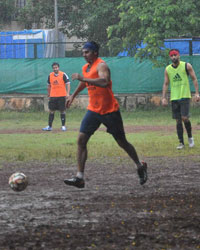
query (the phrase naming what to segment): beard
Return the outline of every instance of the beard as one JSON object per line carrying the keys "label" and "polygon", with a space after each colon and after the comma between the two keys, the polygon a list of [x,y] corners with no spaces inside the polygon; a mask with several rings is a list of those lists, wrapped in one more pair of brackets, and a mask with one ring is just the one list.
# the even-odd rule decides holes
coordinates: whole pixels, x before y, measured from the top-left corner
{"label": "beard", "polygon": [[172,62],[175,64],[178,64],[179,60],[179,59],[174,58],[173,60],[172,58]]}

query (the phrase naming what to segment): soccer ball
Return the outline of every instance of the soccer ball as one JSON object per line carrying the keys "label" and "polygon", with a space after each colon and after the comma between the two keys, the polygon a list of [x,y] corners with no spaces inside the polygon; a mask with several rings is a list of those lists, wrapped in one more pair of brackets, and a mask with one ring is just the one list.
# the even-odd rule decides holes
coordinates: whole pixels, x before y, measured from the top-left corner
{"label": "soccer ball", "polygon": [[28,180],[25,174],[17,172],[17,173],[12,174],[9,179],[9,186],[10,186],[12,190],[16,191],[20,192],[18,191],[22,191],[27,187],[28,183]]}

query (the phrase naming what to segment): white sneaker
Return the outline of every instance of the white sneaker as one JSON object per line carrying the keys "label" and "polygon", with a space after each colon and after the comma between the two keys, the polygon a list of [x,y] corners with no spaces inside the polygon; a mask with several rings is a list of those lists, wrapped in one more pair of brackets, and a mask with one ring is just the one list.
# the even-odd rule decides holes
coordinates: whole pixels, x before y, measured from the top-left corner
{"label": "white sneaker", "polygon": [[67,130],[65,126],[62,126],[61,129],[62,131],[66,131]]}
{"label": "white sneaker", "polygon": [[49,126],[46,127],[41,130],[46,131],[52,131],[52,128]]}
{"label": "white sneaker", "polygon": [[183,143],[180,143],[177,147],[178,150],[183,149],[185,147]]}
{"label": "white sneaker", "polygon": [[189,138],[188,139],[189,146],[190,148],[194,147],[195,143],[194,145],[194,141],[193,137]]}

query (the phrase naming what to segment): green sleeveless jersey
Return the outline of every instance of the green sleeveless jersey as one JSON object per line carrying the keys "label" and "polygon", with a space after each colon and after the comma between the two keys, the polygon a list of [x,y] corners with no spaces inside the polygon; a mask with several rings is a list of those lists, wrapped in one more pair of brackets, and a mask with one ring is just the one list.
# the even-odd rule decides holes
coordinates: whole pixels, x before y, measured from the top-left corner
{"label": "green sleeveless jersey", "polygon": [[179,100],[183,98],[191,98],[191,94],[189,82],[188,77],[186,70],[186,63],[182,61],[180,61],[180,63],[177,68],[172,67],[172,65],[168,65],[166,68],[167,73],[169,78],[171,91],[170,100]]}

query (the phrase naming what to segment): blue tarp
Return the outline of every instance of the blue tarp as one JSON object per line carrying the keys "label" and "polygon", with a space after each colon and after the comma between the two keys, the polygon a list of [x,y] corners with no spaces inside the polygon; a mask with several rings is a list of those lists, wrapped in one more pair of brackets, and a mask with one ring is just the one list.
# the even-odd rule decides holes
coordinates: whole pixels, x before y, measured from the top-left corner
{"label": "blue tarp", "polygon": [[[34,58],[34,44],[32,43],[40,43],[44,42],[45,37],[45,33],[41,30],[34,31],[32,30],[25,30],[23,31],[16,31],[0,32],[0,59],[24,58]],[[39,58],[43,58],[45,48],[43,44],[38,44],[37,47],[37,57]],[[41,38],[35,38],[34,40],[34,35],[38,34],[41,33]],[[30,38],[31,34],[33,36]],[[16,38],[18,37],[19,39]]]}
{"label": "blue tarp", "polygon": [[[200,55],[200,38],[186,38],[182,39],[165,39],[164,44],[166,48],[171,49],[177,49],[179,50],[181,55]],[[128,56],[128,51],[123,51],[118,54],[118,56]],[[138,46],[138,48],[144,48],[145,46],[142,42],[141,46]]]}

